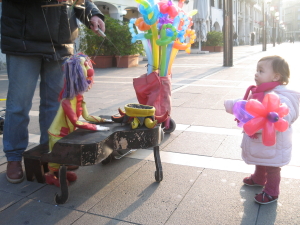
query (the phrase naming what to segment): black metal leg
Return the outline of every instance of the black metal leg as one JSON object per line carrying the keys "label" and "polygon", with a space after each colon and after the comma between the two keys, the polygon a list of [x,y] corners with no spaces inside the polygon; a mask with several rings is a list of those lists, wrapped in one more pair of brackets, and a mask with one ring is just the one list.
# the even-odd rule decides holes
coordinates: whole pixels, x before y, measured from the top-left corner
{"label": "black metal leg", "polygon": [[61,165],[59,171],[59,178],[61,191],[61,195],[59,196],[57,193],[55,196],[55,200],[57,204],[64,204],[68,199],[69,192],[68,187],[66,174],[67,170],[67,167],[65,165]]}
{"label": "black metal leg", "polygon": [[163,174],[161,162],[159,150],[159,146],[155,146],[153,149],[154,153],[155,165],[156,165],[155,178],[157,182],[158,182],[162,181],[163,177]]}
{"label": "black metal leg", "polygon": [[49,172],[48,165],[48,163],[46,162],[42,162],[43,167],[44,171],[44,173],[45,173]]}
{"label": "black metal leg", "polygon": [[28,181],[33,181],[35,177],[39,184],[40,183],[44,183],[44,168],[40,160],[36,159],[24,158],[24,163],[25,167],[26,175]]}

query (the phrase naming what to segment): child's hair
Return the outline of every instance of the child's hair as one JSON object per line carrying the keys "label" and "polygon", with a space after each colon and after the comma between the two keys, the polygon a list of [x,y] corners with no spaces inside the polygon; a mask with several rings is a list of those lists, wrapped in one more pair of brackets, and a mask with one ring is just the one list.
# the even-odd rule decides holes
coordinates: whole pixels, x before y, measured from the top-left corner
{"label": "child's hair", "polygon": [[289,83],[290,73],[289,66],[287,62],[282,57],[275,55],[273,56],[267,56],[260,59],[259,62],[262,61],[271,61],[273,69],[274,72],[280,74],[280,78],[279,82],[282,84],[286,85]]}

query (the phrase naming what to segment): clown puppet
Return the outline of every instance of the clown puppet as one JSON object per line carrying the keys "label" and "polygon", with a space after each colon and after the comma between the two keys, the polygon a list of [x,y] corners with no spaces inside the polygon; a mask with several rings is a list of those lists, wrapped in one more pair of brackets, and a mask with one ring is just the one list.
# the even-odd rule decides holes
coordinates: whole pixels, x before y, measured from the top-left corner
{"label": "clown puppet", "polygon": [[[108,122],[112,122],[112,120],[90,115],[89,114],[86,107],[86,103],[84,102],[83,93],[87,91],[92,87],[94,72],[90,59],[85,55],[79,53],[67,59],[63,66],[65,77],[65,82],[64,87],[60,94],[59,101],[60,99],[60,105],[57,113],[48,131],[49,137],[49,151],[51,152],[55,143],[62,138],[78,128],[99,131],[106,131],[110,128],[81,121],[79,121],[80,115],[87,121],[99,123]],[[52,185],[60,186],[58,175],[60,164],[54,163],[48,163],[49,172],[45,174],[46,183]],[[67,174],[67,183],[77,180],[77,176],[74,172],[68,171]]]}

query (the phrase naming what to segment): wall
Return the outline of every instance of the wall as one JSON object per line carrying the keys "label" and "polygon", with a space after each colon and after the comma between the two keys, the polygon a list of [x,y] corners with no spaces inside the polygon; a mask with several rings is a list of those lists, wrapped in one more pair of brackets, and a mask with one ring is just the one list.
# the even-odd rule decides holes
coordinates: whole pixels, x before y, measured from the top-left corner
{"label": "wall", "polygon": [[215,7],[211,7],[211,13],[212,25],[211,23],[212,27],[215,25],[216,22],[219,26],[219,28],[217,25],[216,30],[214,28],[211,30],[216,31],[221,31],[222,33],[223,23],[223,9],[219,9]]}

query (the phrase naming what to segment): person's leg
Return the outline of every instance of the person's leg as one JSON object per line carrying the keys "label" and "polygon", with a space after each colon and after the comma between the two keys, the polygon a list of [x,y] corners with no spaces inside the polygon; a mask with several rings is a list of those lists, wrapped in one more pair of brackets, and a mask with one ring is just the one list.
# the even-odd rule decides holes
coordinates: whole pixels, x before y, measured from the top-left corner
{"label": "person's leg", "polygon": [[41,58],[37,57],[31,57],[7,55],[6,56],[8,79],[9,82],[6,105],[6,112],[4,129],[3,134],[3,150],[7,158],[8,163],[7,164],[6,176],[8,181],[12,183],[20,183],[24,178],[23,172],[21,164],[22,158],[22,154],[28,146],[28,134],[29,114],[32,104],[32,100],[39,75],[41,62]]}
{"label": "person's leg", "polygon": [[267,179],[264,190],[263,191],[268,194],[272,196],[278,196],[279,194],[280,179],[281,180],[280,174],[281,168],[279,167],[266,167],[266,171],[267,173],[266,177]]}
{"label": "person's leg", "polygon": [[255,166],[255,170],[254,174],[251,175],[252,180],[256,183],[261,185],[264,186],[266,182],[266,168],[265,166],[261,166],[257,165]]}
{"label": "person's leg", "polygon": [[3,135],[3,148],[8,161],[22,161],[22,154],[27,147],[28,143],[28,134],[29,114],[32,104],[32,100],[38,79],[40,70],[41,58],[37,57],[29,57],[8,55],[6,56],[8,79],[9,83],[7,97],[5,123]]}
{"label": "person's leg", "polygon": [[256,202],[260,204],[268,204],[274,202],[278,200],[279,191],[280,179],[280,172],[281,168],[279,167],[266,167],[266,177],[267,181],[266,182],[265,187],[260,194],[257,194],[254,199],[255,199]]}
{"label": "person's leg", "polygon": [[40,130],[41,135],[40,138],[40,144],[48,144],[48,130],[56,114],[60,104],[58,100],[59,94],[63,87],[64,78],[63,73],[61,66],[63,61],[43,61],[41,70],[40,93],[40,99],[41,97],[40,104],[39,116]]}

